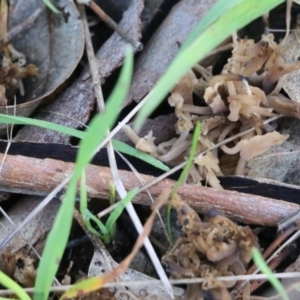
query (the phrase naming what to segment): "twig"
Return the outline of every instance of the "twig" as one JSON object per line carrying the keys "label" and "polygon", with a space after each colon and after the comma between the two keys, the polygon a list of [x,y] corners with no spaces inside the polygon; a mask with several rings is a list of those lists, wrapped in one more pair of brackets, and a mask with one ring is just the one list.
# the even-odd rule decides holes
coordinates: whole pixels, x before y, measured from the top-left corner
{"label": "twig", "polygon": [[16,36],[21,33],[25,30],[28,29],[34,25],[34,23],[42,11],[44,7],[42,6],[38,8],[25,20],[24,21],[13,28],[8,32],[8,39],[11,40]]}
{"label": "twig", "polygon": [[212,56],[221,52],[231,50],[233,47],[234,46],[233,43],[228,43],[228,44],[221,46],[211,51],[207,54],[206,54],[202,60],[208,57]]}
{"label": "twig", "polygon": [[[262,226],[276,226],[279,221],[291,214],[295,211],[299,210],[300,206],[296,204],[254,195],[247,194],[226,190],[217,190],[192,184],[184,184],[178,189],[178,193],[195,210],[203,213],[216,208],[224,213],[226,216],[244,223],[253,224],[258,224]],[[0,175],[0,190],[10,192],[44,196],[51,191],[70,174],[74,171],[74,164],[52,159],[39,159],[17,155],[18,156],[7,155],[6,160]],[[90,165],[86,168],[86,172],[88,191],[88,197],[102,199],[109,199],[109,183],[112,179],[110,168]],[[120,177],[124,185],[126,190],[128,190],[141,185],[139,181],[131,171],[119,170]],[[176,182],[172,180],[166,179],[150,187],[149,191],[154,197],[158,197],[165,188],[172,188]],[[153,205],[145,191],[140,191],[133,201],[134,203],[146,205]],[[154,177],[148,175],[140,174],[143,179],[148,185],[153,182]],[[0,154],[0,161],[4,155]]]}
{"label": "twig", "polygon": [[289,216],[285,219],[281,221],[278,225],[277,232],[280,232],[291,226],[293,223],[299,225],[300,215],[300,211],[296,211],[294,214]]}
{"label": "twig", "polygon": [[[273,272],[278,266],[291,252],[292,248],[290,247],[289,247],[285,249],[268,264],[269,267]],[[267,281],[267,279],[264,279],[260,280],[256,280],[253,282],[251,284],[250,288],[251,294],[256,290],[263,284]]]}
{"label": "twig", "polygon": [[69,181],[72,176],[72,174],[68,175],[70,176],[65,177],[65,179],[61,181],[61,183],[55,187],[37,207],[35,207],[33,211],[26,217],[5,240],[1,242],[0,246],[0,250],[4,248],[7,244],[22,228],[40,212],[65,186]]}
{"label": "twig", "polygon": [[143,44],[133,39],[124,31],[119,27],[117,23],[106,14],[94,1],[90,1],[89,3],[89,7],[98,15],[100,19],[104,21],[107,25],[115,31],[133,46],[133,47],[138,49],[138,51],[141,51],[143,48]]}

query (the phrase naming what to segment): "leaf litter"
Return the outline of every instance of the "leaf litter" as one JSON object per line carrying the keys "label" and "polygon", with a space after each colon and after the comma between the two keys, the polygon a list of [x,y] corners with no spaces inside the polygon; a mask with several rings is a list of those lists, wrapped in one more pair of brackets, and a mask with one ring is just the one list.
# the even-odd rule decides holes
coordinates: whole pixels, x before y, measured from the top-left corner
{"label": "leaf litter", "polygon": [[[196,121],[201,118],[204,126],[201,138],[199,152],[208,148],[216,142],[216,135],[221,134],[222,138],[253,126],[256,135],[251,134],[233,142],[233,150],[223,146],[222,151],[231,154],[236,151],[240,156],[236,171],[237,174],[243,174],[245,166],[247,171],[254,156],[259,155],[274,145],[283,143],[291,134],[286,132],[281,134],[275,133],[274,129],[261,124],[268,117],[274,116],[275,112],[290,116],[298,117],[299,111],[294,96],[292,101],[279,92],[282,87],[289,95],[293,89],[288,86],[290,79],[285,82],[279,79],[286,73],[291,72],[299,68],[298,63],[284,61],[283,50],[274,41],[271,35],[264,37],[261,42],[255,44],[252,40],[246,38],[239,40],[233,51],[235,56],[223,70],[223,74],[213,76],[210,69],[205,70],[209,76],[209,80],[202,79],[201,67],[192,71],[183,78],[172,91],[169,101],[175,108],[175,113],[178,119],[175,127],[180,137],[165,145],[154,145],[154,133],[150,133],[144,138],[140,138],[136,135],[134,144],[143,139],[147,147],[137,146],[169,163],[175,165],[184,160],[190,141],[188,137]],[[201,222],[197,214],[181,200],[172,200],[186,236],[175,243],[163,259],[169,263],[169,267],[172,275],[186,277],[197,274],[201,268],[195,268],[195,270],[184,270],[177,265],[183,262],[177,261],[177,252],[189,250],[191,259],[203,258],[208,265],[203,274],[211,280],[195,287],[191,285],[189,292],[197,294],[199,290],[209,290],[219,299],[228,299],[227,287],[212,278],[220,271],[214,269],[220,260],[232,258],[232,254],[237,248],[233,232],[238,235],[243,231],[243,227],[238,226],[230,220],[220,216],[211,217],[207,222]],[[212,186],[221,188],[216,176],[222,175],[217,153],[209,152],[204,156],[200,156],[195,161],[192,179],[198,184],[205,179]],[[194,240],[203,238],[200,234],[204,234],[206,241],[206,246],[215,247],[214,243],[218,244],[217,251],[221,246],[230,248],[226,254],[214,260],[208,257],[213,251],[209,251]],[[175,153],[171,159],[166,159],[166,154],[185,141],[181,158]],[[205,103],[194,105],[192,97],[193,92],[198,96],[202,96],[208,106],[204,107]],[[202,227],[212,232],[217,232],[217,236],[210,240],[213,244],[207,243],[208,235],[202,231]],[[251,246],[255,244],[256,239],[249,229],[248,234]],[[247,259],[241,259],[240,255],[235,255],[235,264],[240,258],[243,264],[249,261],[249,247]],[[230,237],[220,231],[230,226]],[[86,106],[85,118],[90,114],[91,106]],[[90,79],[86,72],[82,78],[81,83]],[[56,140],[54,135],[49,138],[57,142],[60,139],[69,142],[62,137]],[[192,223],[192,229],[198,230],[197,234],[188,227]],[[72,122],[74,127],[78,127],[78,122]],[[35,140],[43,140],[42,133],[40,138]],[[23,134],[18,133],[21,140]],[[184,220],[187,211],[188,217]],[[194,264],[187,266],[193,268]],[[204,110],[205,116],[201,116]],[[184,90],[186,85],[188,90]],[[201,91],[206,92],[201,95]],[[68,78],[64,78],[63,82]],[[258,139],[261,135],[262,139]]]}
{"label": "leaf litter", "polygon": [[[42,102],[44,98],[52,93],[69,78],[82,57],[84,47],[83,32],[81,23],[78,19],[78,12],[74,3],[70,1],[57,1],[57,5],[64,8],[64,12],[60,14],[55,14],[49,11],[44,5],[42,1],[15,1],[10,7],[8,19],[8,29],[11,29],[26,21],[34,11],[43,8],[36,20],[34,25],[18,34],[10,42],[10,48],[15,49],[11,57],[21,63],[21,69],[27,68],[28,75],[34,76],[34,80],[30,79],[21,81],[23,82],[18,81],[22,89],[17,95],[17,104],[15,108],[10,101],[10,106],[0,108],[1,113],[17,114],[23,116],[29,116]],[[25,76],[21,74],[15,75],[17,80]],[[2,127],[2,134],[6,132],[6,126]],[[63,59],[64,64],[60,64]]]}

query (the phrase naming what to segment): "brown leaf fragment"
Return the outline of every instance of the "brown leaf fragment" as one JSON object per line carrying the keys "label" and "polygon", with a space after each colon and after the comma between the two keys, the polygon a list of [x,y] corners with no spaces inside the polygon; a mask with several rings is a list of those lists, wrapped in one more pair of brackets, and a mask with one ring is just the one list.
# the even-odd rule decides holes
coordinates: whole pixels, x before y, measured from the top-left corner
{"label": "brown leaf fragment", "polygon": [[215,2],[214,0],[204,0],[198,1],[188,0],[186,1],[181,1],[173,7],[167,17],[147,44],[136,63],[133,79],[133,82],[128,96],[125,105],[127,105],[133,101],[140,101],[153,87],[156,82],[163,74],[178,51],[177,42],[183,43],[191,31],[206,14]]}
{"label": "brown leaf fragment", "polygon": [[249,176],[258,178],[261,177],[271,179],[290,184],[300,185],[300,175],[298,171],[300,164],[299,158],[300,144],[299,136],[300,124],[300,119],[284,118],[281,121],[281,134],[286,135],[290,135],[289,139],[281,145],[275,146],[260,156],[253,158],[246,163],[245,174]]}

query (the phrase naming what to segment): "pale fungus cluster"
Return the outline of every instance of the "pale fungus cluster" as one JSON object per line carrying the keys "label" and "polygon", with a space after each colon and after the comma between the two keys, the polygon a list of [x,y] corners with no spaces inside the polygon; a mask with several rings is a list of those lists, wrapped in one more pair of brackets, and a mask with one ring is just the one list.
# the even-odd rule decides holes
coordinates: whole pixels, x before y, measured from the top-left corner
{"label": "pale fungus cluster", "polygon": [[[228,155],[239,154],[239,159],[236,166],[235,175],[243,175],[246,162],[250,159],[263,153],[275,145],[279,145],[287,139],[289,135],[282,135],[275,131],[276,127],[263,123],[267,118],[274,117],[278,113],[288,116],[299,117],[299,103],[289,99],[280,93],[282,85],[282,79],[284,75],[300,68],[300,63],[286,64],[281,53],[281,45],[275,42],[272,34],[263,36],[261,41],[257,43],[247,38],[237,40],[232,52],[232,56],[219,75],[213,76],[210,68],[205,69],[198,65],[188,72],[176,85],[171,92],[168,102],[175,109],[175,113],[178,119],[175,126],[178,137],[155,146],[155,133],[151,132],[146,136],[141,138],[127,125],[123,128],[137,148],[172,166],[184,161],[188,156],[192,141],[192,132],[197,121],[201,121],[202,129],[197,150],[198,154],[190,171],[187,181],[199,184],[204,181],[212,187],[222,189],[217,177],[223,175],[219,163],[220,155]],[[228,145],[222,145],[220,149],[208,150],[227,138],[244,131],[252,127],[256,129],[236,139]],[[201,103],[195,106],[193,94],[197,96]],[[200,153],[206,151],[205,155]]]}

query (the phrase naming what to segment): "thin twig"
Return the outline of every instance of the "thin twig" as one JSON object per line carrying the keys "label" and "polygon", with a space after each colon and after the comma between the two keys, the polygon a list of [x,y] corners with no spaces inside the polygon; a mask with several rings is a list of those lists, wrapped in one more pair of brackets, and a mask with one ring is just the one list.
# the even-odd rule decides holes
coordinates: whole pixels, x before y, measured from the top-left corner
{"label": "thin twig", "polygon": [[90,1],[89,6],[97,15],[102,20],[111,28],[115,31],[127,41],[135,48],[139,50],[137,51],[141,51],[143,48],[143,46],[141,42],[137,41],[132,38],[124,31],[119,27],[117,23],[106,14],[94,1]]}
{"label": "thin twig", "polygon": [[[153,280],[137,281],[122,281],[112,282],[104,284],[102,288],[109,288],[121,286],[148,286],[148,289],[152,285],[161,285],[162,283],[160,280],[154,279]],[[215,277],[214,279],[219,281],[248,280],[264,279],[268,279],[268,275],[262,274],[257,274],[255,275],[241,275],[227,276]],[[207,280],[207,278],[187,278],[185,279],[170,279],[170,283],[174,285],[183,284],[190,284],[201,283]],[[277,278],[300,278],[300,272],[289,272],[285,273],[274,273],[273,275]],[[68,290],[74,286],[71,285],[67,285],[63,286],[54,286],[50,288],[50,292],[62,293]],[[10,295],[16,293],[11,290],[0,290],[0,295]],[[30,294],[34,292],[34,288],[23,288],[24,291]]]}
{"label": "thin twig", "polygon": [[[277,200],[270,198],[227,190],[218,190],[193,184],[184,184],[179,188],[178,193],[182,198],[186,199],[189,205],[198,212],[204,213],[216,207],[232,219],[248,224],[258,224],[261,226],[276,226],[280,220],[291,214],[294,210],[299,210],[300,206],[294,203]],[[53,159],[39,159],[26,156],[16,155],[8,155],[4,167],[0,176],[0,190],[6,192],[19,193],[33,195],[45,196],[70,174],[74,171],[75,164]],[[109,200],[110,194],[109,182],[113,180],[111,174],[110,168],[101,166],[87,165],[86,172],[88,191],[88,197]],[[131,171],[119,170],[121,178],[127,190],[140,186],[140,182]],[[172,188],[177,182],[169,179],[165,179],[148,189],[155,199],[159,196],[165,188]],[[148,205],[153,205],[145,191],[139,193],[132,201],[137,204]],[[154,177],[149,175],[141,174],[146,183],[153,182]],[[300,189],[296,186],[286,185],[295,193]],[[0,161],[4,155],[0,154]]]}
{"label": "thin twig", "polygon": [[[292,247],[287,247],[289,248],[286,248],[268,264],[268,266],[274,273],[274,271],[278,266],[279,264],[283,262],[292,251]],[[255,291],[263,284],[268,280],[266,279],[263,279],[259,280],[253,280],[255,281],[251,283],[250,290],[251,294]]]}
{"label": "thin twig", "polygon": [[33,26],[38,17],[44,8],[44,6],[42,6],[38,8],[25,20],[24,21],[13,28],[8,32],[8,39],[11,40],[16,36],[26,30]]}
{"label": "thin twig", "polygon": [[29,215],[21,222],[9,236],[0,243],[0,250],[4,248],[13,237],[30,221],[46,206],[47,206],[50,201],[65,187],[72,177],[73,173],[72,174],[68,176],[54,189],[49,193],[47,197],[46,197],[39,203],[37,207],[35,207],[33,211],[31,211]]}
{"label": "thin twig", "polygon": [[204,59],[219,53],[225,51],[231,50],[233,47],[234,46],[233,43],[228,43],[228,44],[221,46],[211,51],[207,54],[205,55],[203,59]]}

